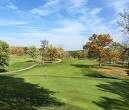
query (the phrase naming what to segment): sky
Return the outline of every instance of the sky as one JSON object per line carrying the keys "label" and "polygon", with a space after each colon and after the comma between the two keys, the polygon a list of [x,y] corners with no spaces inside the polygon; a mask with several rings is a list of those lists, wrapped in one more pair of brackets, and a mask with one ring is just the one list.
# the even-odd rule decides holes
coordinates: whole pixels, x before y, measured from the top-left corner
{"label": "sky", "polygon": [[62,47],[67,50],[75,50],[82,49],[82,45],[83,45],[87,42],[89,37],[94,33],[99,34],[110,34],[111,36],[115,41],[120,42],[123,40],[123,35],[121,31],[121,29],[117,22],[118,22],[120,17],[118,14],[124,10],[128,10],[129,8],[129,0],[0,0],[0,40],[2,40],[6,41],[12,46],[35,46],[40,47],[40,41],[43,40],[47,40],[54,45]]}

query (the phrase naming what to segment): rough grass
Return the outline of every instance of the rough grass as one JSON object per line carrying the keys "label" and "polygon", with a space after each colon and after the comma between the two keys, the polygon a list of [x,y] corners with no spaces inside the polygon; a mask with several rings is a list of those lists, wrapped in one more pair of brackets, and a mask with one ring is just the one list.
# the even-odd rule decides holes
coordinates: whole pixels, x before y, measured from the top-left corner
{"label": "rough grass", "polygon": [[115,77],[128,78],[129,78],[128,75],[129,75],[128,70],[127,68],[117,67],[109,66],[106,66],[99,68],[93,70],[103,73],[106,73],[108,76],[108,74],[114,76]]}

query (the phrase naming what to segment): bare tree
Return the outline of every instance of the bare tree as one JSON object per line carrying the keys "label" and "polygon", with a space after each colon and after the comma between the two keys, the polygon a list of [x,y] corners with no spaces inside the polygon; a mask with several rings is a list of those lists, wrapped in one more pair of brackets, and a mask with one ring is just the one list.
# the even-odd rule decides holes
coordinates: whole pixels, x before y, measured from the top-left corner
{"label": "bare tree", "polygon": [[125,51],[123,52],[128,53],[128,69],[129,67],[129,10],[126,10],[122,13],[120,13],[121,19],[119,22],[120,25],[123,29],[123,33],[124,33],[126,37],[124,38],[125,40],[126,46],[125,47]]}
{"label": "bare tree", "polygon": [[42,40],[41,43],[40,53],[42,58],[42,63],[44,63],[45,48],[49,45],[49,42],[46,40]]}

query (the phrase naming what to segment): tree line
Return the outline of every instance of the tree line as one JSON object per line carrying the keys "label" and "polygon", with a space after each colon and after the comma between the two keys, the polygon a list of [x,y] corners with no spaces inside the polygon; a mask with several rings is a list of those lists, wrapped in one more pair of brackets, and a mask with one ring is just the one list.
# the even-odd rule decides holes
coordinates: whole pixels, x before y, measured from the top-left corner
{"label": "tree line", "polygon": [[53,61],[58,59],[62,59],[63,58],[64,50],[63,48],[54,46],[55,45],[49,44],[50,43],[46,40],[42,40],[44,41],[41,41],[41,47],[39,48],[34,47],[36,46],[24,47],[11,47],[11,55],[16,55],[20,56],[24,55],[28,55],[32,58],[33,62],[35,62],[37,58],[41,58],[43,64],[45,61]]}
{"label": "tree line", "polygon": [[0,71],[3,72],[1,71],[6,71],[8,66],[9,66],[10,55],[14,56],[14,55],[16,56],[29,55],[32,59],[33,62],[36,62],[38,58],[41,62],[41,63],[50,62],[57,61],[55,60],[62,59],[64,55],[64,53],[65,53],[63,48],[54,46],[55,45],[49,44],[50,43],[46,40],[42,40],[44,41],[41,41],[41,47],[39,48],[34,47],[36,46],[24,47],[9,47],[9,45],[4,41],[0,41]]}

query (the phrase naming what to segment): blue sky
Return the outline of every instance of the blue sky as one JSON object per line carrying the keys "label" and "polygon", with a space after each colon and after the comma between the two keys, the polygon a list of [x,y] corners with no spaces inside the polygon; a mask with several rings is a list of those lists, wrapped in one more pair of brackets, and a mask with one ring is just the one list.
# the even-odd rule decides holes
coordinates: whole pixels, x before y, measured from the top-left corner
{"label": "blue sky", "polygon": [[4,40],[8,42],[10,45],[17,46],[29,46],[33,45],[39,47],[40,45],[40,41],[45,39],[49,40],[49,42],[57,46],[61,46],[65,48],[66,50],[70,50],[81,49],[83,44],[84,44],[93,33],[101,34],[102,33],[108,33],[112,36],[115,41],[122,41],[122,36],[123,36],[120,31],[121,30],[117,23],[119,19],[119,13],[123,11],[124,10],[129,8],[129,0],[0,0],[0,40]]}

